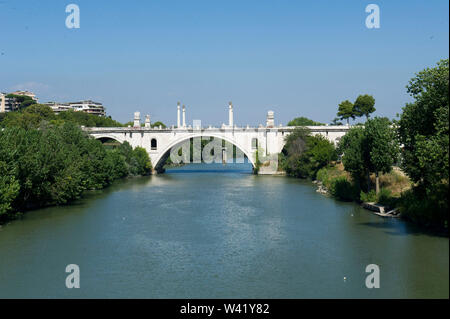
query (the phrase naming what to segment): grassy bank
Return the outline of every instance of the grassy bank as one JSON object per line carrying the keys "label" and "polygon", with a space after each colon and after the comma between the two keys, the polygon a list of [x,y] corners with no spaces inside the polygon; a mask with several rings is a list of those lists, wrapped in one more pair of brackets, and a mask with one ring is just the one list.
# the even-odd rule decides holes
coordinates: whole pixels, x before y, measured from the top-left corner
{"label": "grassy bank", "polygon": [[327,190],[327,192],[335,198],[342,201],[352,201],[357,203],[368,202],[372,202],[393,209],[395,208],[400,210],[402,218],[423,226],[443,230],[447,230],[448,228],[446,215],[444,211],[444,203],[438,198],[445,198],[447,189],[445,187],[431,195],[427,196],[418,192],[413,183],[400,169],[396,167],[389,173],[380,175],[380,184],[381,188],[378,196],[375,192],[375,174],[370,175],[370,192],[364,192],[353,182],[350,174],[345,171],[342,163],[333,163],[317,171],[317,181],[321,183]]}
{"label": "grassy bank", "polygon": [[[400,198],[402,194],[410,189],[412,184],[409,178],[399,169],[395,168],[389,173],[380,175],[380,186],[381,188],[379,196],[376,196],[374,188],[375,186],[375,174],[370,174],[370,182],[372,190],[367,193],[361,191],[353,182],[349,173],[345,171],[342,163],[333,163],[319,170],[317,174],[317,180],[321,182],[329,190],[331,194],[339,199],[360,202],[365,201],[376,202],[380,203],[380,200],[386,199],[385,196],[392,200]],[[343,192],[342,187],[351,192]]]}

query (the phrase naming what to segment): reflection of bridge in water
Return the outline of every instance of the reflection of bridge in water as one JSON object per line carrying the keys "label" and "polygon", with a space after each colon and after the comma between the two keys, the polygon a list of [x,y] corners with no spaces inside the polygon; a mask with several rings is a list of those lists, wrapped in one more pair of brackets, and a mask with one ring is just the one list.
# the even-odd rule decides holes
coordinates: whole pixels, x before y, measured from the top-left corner
{"label": "reflection of bridge in water", "polygon": [[[271,155],[275,156],[282,151],[285,144],[285,137],[293,131],[296,127],[275,126],[273,111],[268,111],[266,125],[257,127],[238,127],[233,124],[233,108],[230,101],[229,108],[229,123],[220,127],[200,127],[200,121],[194,121],[194,126],[187,126],[185,119],[185,107],[183,106],[182,123],[180,119],[180,108],[178,104],[177,125],[169,128],[151,127],[150,118],[146,116],[145,125],[141,127],[139,111],[135,113],[134,123],[133,127],[83,128],[87,133],[97,139],[112,139],[122,143],[126,141],[134,148],[138,146],[147,150],[154,168],[158,169],[162,166],[169,155],[172,148],[177,147],[191,139],[205,139],[211,137],[225,141],[225,147],[234,145],[237,151],[242,152],[255,168],[256,162],[256,153],[258,149],[258,159],[270,158]],[[335,144],[349,130],[349,126],[307,126],[313,135],[322,135]],[[275,174],[277,169],[273,165],[263,166],[259,170],[259,174]]]}

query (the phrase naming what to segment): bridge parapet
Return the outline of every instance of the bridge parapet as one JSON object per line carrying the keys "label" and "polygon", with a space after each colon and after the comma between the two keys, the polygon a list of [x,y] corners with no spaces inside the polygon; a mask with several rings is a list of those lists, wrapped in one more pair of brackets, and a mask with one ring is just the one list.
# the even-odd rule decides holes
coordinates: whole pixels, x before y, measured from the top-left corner
{"label": "bridge parapet", "polygon": [[[214,127],[210,126],[208,127],[182,127],[178,128],[168,127],[164,128],[152,127],[82,127],[83,130],[89,133],[116,132],[120,133],[127,132],[177,132],[220,131],[230,132],[235,131],[235,132],[256,131],[268,131],[291,132],[298,128],[302,128],[300,126],[296,126],[260,127],[240,127],[236,126],[232,127]],[[346,132],[354,126],[346,126],[343,125],[339,126],[303,126],[313,133],[317,132]]]}
{"label": "bridge parapet", "polygon": [[[240,149],[249,159],[254,166],[256,162],[256,151],[262,151],[259,155],[264,156],[275,155],[280,153],[285,145],[286,137],[299,127],[286,126],[270,127],[252,127],[248,126],[244,127],[232,126],[210,127],[182,127],[178,128],[132,127],[97,127],[93,128],[83,127],[84,131],[95,138],[100,139],[114,139],[121,143],[128,142],[133,148],[138,146],[146,149],[155,168],[159,165],[167,158],[168,152],[174,147],[192,138],[212,137],[222,139]],[[322,135],[332,142],[336,144],[339,140],[351,127],[347,126],[307,126],[311,133],[315,135]]]}

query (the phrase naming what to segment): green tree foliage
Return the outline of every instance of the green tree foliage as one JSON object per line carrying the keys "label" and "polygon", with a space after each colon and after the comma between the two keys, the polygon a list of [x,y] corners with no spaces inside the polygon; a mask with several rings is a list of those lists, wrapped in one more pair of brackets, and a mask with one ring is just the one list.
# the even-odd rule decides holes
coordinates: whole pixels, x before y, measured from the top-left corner
{"label": "green tree foliage", "polygon": [[100,189],[110,184],[115,180],[130,175],[145,175],[151,172],[150,160],[145,150],[141,148],[132,149],[128,143],[124,143],[121,147],[113,149],[106,149],[101,142],[87,136],[76,124],[68,122],[58,126],[42,126],[38,129],[26,129],[16,126],[0,130],[0,221],[11,218],[14,211],[22,211],[32,208],[49,205],[65,204],[81,196],[83,191],[93,189]]}
{"label": "green tree foliage", "polygon": [[139,147],[137,147],[132,151],[131,155],[132,159],[130,163],[130,167],[129,170],[130,174],[135,175],[147,175],[151,174],[152,167],[150,161],[147,151],[143,148]]}
{"label": "green tree foliage", "polygon": [[335,118],[331,121],[331,125],[337,125],[339,126],[344,124],[338,120],[340,119],[337,117]]}
{"label": "green tree foliage", "polygon": [[[160,125],[162,128],[166,128],[167,127],[163,122],[159,121],[158,121],[154,123],[151,123],[151,128],[159,128]],[[134,126],[134,122],[133,121],[129,121],[123,124],[122,125],[122,126],[127,127],[129,126],[132,127]],[[145,123],[140,123],[140,125],[141,127],[145,127]]]}
{"label": "green tree foliage", "polygon": [[346,100],[342,102],[341,102],[338,107],[338,111],[337,115],[341,120],[345,120],[347,121],[347,125],[349,124],[349,120],[350,118],[355,119],[356,114],[355,116],[354,105],[350,101]]}
{"label": "green tree foliage", "polygon": [[354,114],[359,117],[364,116],[368,119],[371,113],[375,112],[375,99],[370,95],[364,94],[366,95],[359,95],[355,101],[354,104]]}
{"label": "green tree foliage", "polygon": [[41,124],[46,123],[57,125],[61,125],[66,122],[75,123],[82,126],[91,127],[120,127],[124,126],[120,123],[111,119],[111,117],[103,117],[83,112],[77,112],[70,110],[62,112],[56,115],[49,106],[40,104],[33,104],[20,111],[14,112],[9,112],[4,115],[0,123],[0,127],[20,127],[27,129],[38,128]]}
{"label": "green tree foliage", "polygon": [[[398,123],[400,140],[403,145],[401,167],[417,185],[409,195],[409,201],[404,202],[406,206],[410,207],[411,216],[421,216],[417,219],[423,220],[428,217],[441,225],[448,222],[448,194],[433,203],[424,203],[423,200],[429,201],[433,198],[437,199],[435,194],[442,194],[448,192],[449,171],[449,59],[438,61],[436,67],[426,69],[418,73],[411,79],[407,88],[408,93],[414,98],[414,102],[406,105]],[[435,213],[428,210],[432,205],[434,207]],[[414,207],[410,204],[417,201]],[[425,208],[429,212],[422,212]]]}
{"label": "green tree foliage", "polygon": [[332,179],[330,182],[329,192],[336,198],[343,201],[351,201],[355,200],[355,194],[357,190],[354,185],[343,176]]}
{"label": "green tree foliage", "polygon": [[158,121],[154,123],[150,126],[153,127],[157,127],[161,126],[162,128],[166,128],[166,125],[160,121]]}
{"label": "green tree foliage", "polygon": [[386,118],[377,117],[367,121],[364,128],[365,136],[365,148],[369,159],[368,166],[368,170],[375,173],[376,179],[376,194],[378,195],[380,190],[379,181],[379,173],[389,173],[392,169],[392,167],[398,158],[399,151],[399,147],[395,129],[391,127],[391,122]]}
{"label": "green tree foliage", "polygon": [[38,104],[34,104],[20,111],[14,112],[7,112],[0,124],[3,127],[20,127],[25,129],[29,129],[38,128],[43,122],[46,123],[55,119],[55,116],[52,110],[49,106]]}
{"label": "green tree foliage", "polygon": [[403,158],[402,167],[412,180],[427,187],[444,182],[448,184],[449,174],[449,59],[439,61],[436,68],[428,68],[416,74],[407,87],[408,93],[413,97],[415,101],[406,105],[398,123],[400,140],[403,145]]}
{"label": "green tree foliage", "polygon": [[9,213],[12,209],[12,204],[15,199],[18,195],[20,188],[19,182],[15,179],[15,175],[11,171],[6,162],[0,161],[0,218],[4,214]]}
{"label": "green tree foliage", "polygon": [[285,170],[288,175],[303,178],[315,178],[318,171],[323,167],[329,164],[331,161],[336,160],[336,154],[334,145],[325,138],[319,135],[317,136],[311,136],[309,130],[302,128],[297,128],[296,130],[286,137],[286,144],[283,150],[282,162],[280,162],[281,167]]}
{"label": "green tree foliage", "polygon": [[[390,121],[386,118],[375,118],[367,121],[364,127],[355,127],[351,129],[347,133],[341,140],[338,147],[338,153],[344,156],[342,160],[345,170],[351,174],[352,178],[356,185],[368,191],[370,190],[370,173],[375,173],[377,182],[377,193],[379,190],[379,172],[386,173],[391,171],[392,167],[396,160],[399,152],[395,129],[391,125]],[[363,180],[367,179],[367,187],[363,188]]]}
{"label": "green tree foliage", "polygon": [[305,117],[298,117],[288,122],[287,126],[321,126],[325,125],[325,124],[318,122],[316,122],[312,120]]}
{"label": "green tree foliage", "polygon": [[87,127],[122,127],[122,124],[114,120],[109,116],[108,117],[104,117],[77,111],[70,110],[61,112],[55,118],[59,121],[68,122],[72,122]]}
{"label": "green tree foliage", "polygon": [[364,132],[364,128],[360,127],[354,127],[349,130],[341,139],[338,146],[337,150],[338,154],[342,155],[342,160],[345,170],[351,174],[353,182],[360,188],[364,180],[369,173],[367,162],[369,160],[365,151],[364,144],[365,135]]}

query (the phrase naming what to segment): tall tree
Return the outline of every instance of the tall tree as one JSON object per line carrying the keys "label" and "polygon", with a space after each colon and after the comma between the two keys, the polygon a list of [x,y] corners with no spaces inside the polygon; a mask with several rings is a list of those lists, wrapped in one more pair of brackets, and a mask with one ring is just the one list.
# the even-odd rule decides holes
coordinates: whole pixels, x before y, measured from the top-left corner
{"label": "tall tree", "polygon": [[449,60],[445,59],[438,62],[436,67],[426,69],[418,73],[411,79],[407,88],[408,93],[413,97],[415,101],[406,105],[403,109],[399,123],[399,132],[400,140],[403,145],[403,158],[402,167],[412,180],[430,190],[440,183],[448,186],[449,174]]}
{"label": "tall tree", "polygon": [[367,164],[369,160],[364,144],[365,140],[364,128],[359,126],[355,126],[348,131],[340,140],[337,151],[342,156],[342,160],[345,170],[351,174],[353,182],[360,188],[363,188],[363,182],[369,174],[369,168]]}
{"label": "tall tree", "polygon": [[350,118],[355,119],[354,105],[350,101],[346,100],[342,102],[341,102],[338,107],[338,111],[337,115],[341,120],[345,120],[347,121],[347,125],[349,125],[349,120]]}
{"label": "tall tree", "polygon": [[375,103],[375,99],[370,95],[364,94],[366,95],[359,95],[354,103],[354,111],[355,115],[360,117],[365,115],[367,120],[368,119],[371,113],[375,112],[375,106],[374,108]]}
{"label": "tall tree", "polygon": [[368,192],[370,189],[370,174],[375,172],[376,182],[376,192],[379,193],[379,174],[390,172],[394,163],[396,162],[399,150],[395,130],[387,118],[377,118],[367,121],[364,127],[357,127],[350,129],[348,133],[342,138],[339,144],[338,152],[343,155],[343,163],[346,171],[350,173],[354,181],[362,188],[364,179],[366,179]]}
{"label": "tall tree", "polygon": [[288,122],[287,126],[321,126],[325,125],[325,124],[318,122],[316,122],[312,120],[305,117],[298,117]]}
{"label": "tall tree", "polygon": [[340,119],[337,117],[335,117],[331,122],[330,124],[332,125],[336,125],[339,126],[344,124],[338,120]]}
{"label": "tall tree", "polygon": [[392,169],[393,164],[397,161],[399,151],[398,142],[396,138],[396,133],[388,118],[383,118],[377,117],[367,121],[364,130],[366,151],[369,156],[368,169],[371,172],[375,173],[376,181],[376,194],[380,192],[379,177],[379,173],[389,173]]}

